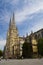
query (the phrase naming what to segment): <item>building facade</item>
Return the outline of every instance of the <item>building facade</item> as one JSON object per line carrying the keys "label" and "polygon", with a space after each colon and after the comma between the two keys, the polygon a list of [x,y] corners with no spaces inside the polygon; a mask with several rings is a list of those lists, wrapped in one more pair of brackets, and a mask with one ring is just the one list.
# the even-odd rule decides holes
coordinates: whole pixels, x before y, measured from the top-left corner
{"label": "building facade", "polygon": [[[27,39],[29,43],[29,40],[31,42],[32,46],[32,49],[33,57],[36,57],[37,59],[38,55],[38,48],[37,43],[38,45],[38,39],[43,38],[43,29],[41,29],[38,31],[33,33],[32,31],[31,34],[26,37],[27,38],[29,38]],[[28,39],[30,38],[30,40]]]}
{"label": "building facade", "polygon": [[35,37],[38,39],[43,38],[43,29],[41,29],[36,32],[34,32]]}
{"label": "building facade", "polygon": [[31,35],[31,39],[32,47],[33,53],[33,57],[38,57],[38,49],[37,45],[38,43],[37,39],[34,34],[35,33],[31,33],[30,37]]}
{"label": "building facade", "polygon": [[38,49],[37,45],[38,43],[36,38],[35,37],[34,33],[32,33],[26,37],[28,43],[30,47],[31,52],[30,50],[30,52],[32,57],[36,58],[37,56],[38,58]]}
{"label": "building facade", "polygon": [[[15,24],[14,13],[12,19],[10,19],[9,29],[7,34],[6,47],[5,47],[5,58],[18,58],[20,55],[22,55],[22,52],[20,48],[20,44],[22,40],[22,42],[25,42],[23,41],[23,38],[21,39],[21,37],[19,37],[19,35],[18,35],[18,30],[17,30],[16,24]],[[20,52],[21,51],[21,52]]]}
{"label": "building facade", "polygon": [[19,37],[18,32],[18,30],[15,23],[14,15],[13,13],[13,17],[10,19],[9,28],[7,34],[6,44],[4,50],[4,58],[18,58],[22,56],[22,47],[25,41],[25,38],[26,40],[27,38],[27,42],[32,43],[28,45],[32,46],[32,52],[33,56],[38,56],[38,51],[37,44],[38,44],[37,40],[41,38],[43,38],[43,29],[40,30],[34,33],[30,33],[32,34],[26,36],[26,38],[25,37]]}

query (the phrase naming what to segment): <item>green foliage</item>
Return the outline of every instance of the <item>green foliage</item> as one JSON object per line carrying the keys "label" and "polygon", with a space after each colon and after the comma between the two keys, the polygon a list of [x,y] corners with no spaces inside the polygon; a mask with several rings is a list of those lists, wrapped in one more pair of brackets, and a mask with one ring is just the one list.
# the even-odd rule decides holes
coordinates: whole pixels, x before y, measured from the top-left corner
{"label": "green foliage", "polygon": [[31,43],[26,42],[23,44],[22,51],[23,53],[22,54],[24,58],[31,58],[32,56],[32,50]]}
{"label": "green foliage", "polygon": [[43,57],[43,38],[42,38],[38,40],[38,51],[39,55],[42,55]]}
{"label": "green foliage", "polygon": [[0,57],[3,56],[3,53],[1,49],[0,52]]}

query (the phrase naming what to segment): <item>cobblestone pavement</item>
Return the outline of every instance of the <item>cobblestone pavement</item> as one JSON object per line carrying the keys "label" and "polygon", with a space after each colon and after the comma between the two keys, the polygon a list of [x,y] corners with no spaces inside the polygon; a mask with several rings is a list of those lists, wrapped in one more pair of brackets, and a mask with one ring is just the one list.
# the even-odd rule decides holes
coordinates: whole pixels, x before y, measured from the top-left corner
{"label": "cobblestone pavement", "polygon": [[0,61],[0,65],[43,65],[43,59],[26,59],[20,60],[22,59],[18,60],[11,60],[7,59],[9,60],[2,60]]}

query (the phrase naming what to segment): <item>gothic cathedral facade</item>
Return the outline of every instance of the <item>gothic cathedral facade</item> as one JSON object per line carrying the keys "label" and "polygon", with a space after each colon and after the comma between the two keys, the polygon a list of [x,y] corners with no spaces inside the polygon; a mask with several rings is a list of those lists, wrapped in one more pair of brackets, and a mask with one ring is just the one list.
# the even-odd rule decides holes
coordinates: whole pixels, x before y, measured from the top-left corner
{"label": "gothic cathedral facade", "polygon": [[[8,59],[13,58],[18,58],[22,56],[22,48],[23,44],[25,41],[26,37],[19,37],[18,32],[18,30],[15,23],[14,13],[13,16],[10,20],[9,27],[7,34],[6,44],[5,47],[4,54],[4,58],[10,58]],[[37,41],[34,36],[34,34],[29,35],[31,36],[27,36],[28,38],[27,42],[28,40],[29,42],[29,37],[31,37],[31,41],[30,41],[32,44],[33,55],[36,54],[36,56],[38,52],[37,45]]]}
{"label": "gothic cathedral facade", "polygon": [[7,37],[5,49],[5,58],[15,58],[19,57],[20,53],[19,50],[20,52],[20,48],[19,44],[20,46],[19,41],[18,31],[15,23],[14,14],[13,15],[12,19],[10,19],[9,29],[7,35]]}

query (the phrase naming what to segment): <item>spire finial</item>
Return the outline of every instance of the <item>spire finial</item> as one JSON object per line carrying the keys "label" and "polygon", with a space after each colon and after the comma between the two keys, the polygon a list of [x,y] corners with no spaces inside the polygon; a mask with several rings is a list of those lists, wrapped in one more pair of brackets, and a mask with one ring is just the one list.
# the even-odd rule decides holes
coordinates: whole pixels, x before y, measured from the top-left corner
{"label": "spire finial", "polygon": [[11,17],[10,19],[9,28],[11,25]]}
{"label": "spire finial", "polygon": [[14,19],[14,11],[13,13],[13,21]]}

